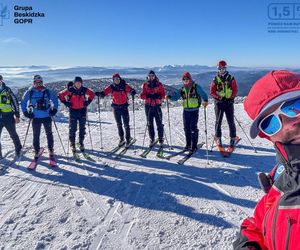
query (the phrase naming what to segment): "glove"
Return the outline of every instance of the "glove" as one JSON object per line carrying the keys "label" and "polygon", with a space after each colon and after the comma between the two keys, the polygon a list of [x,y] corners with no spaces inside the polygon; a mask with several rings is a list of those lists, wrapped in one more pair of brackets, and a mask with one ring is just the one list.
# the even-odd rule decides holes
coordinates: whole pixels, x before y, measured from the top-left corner
{"label": "glove", "polygon": [[133,97],[136,95],[136,91],[133,89],[130,94],[131,94],[132,98]]}
{"label": "glove", "polygon": [[86,100],[84,102],[84,107],[87,107],[91,102],[92,101]]}
{"label": "glove", "polygon": [[102,92],[95,92],[95,95],[101,97],[99,98],[104,98],[105,96],[105,95],[104,91],[100,91]]}
{"label": "glove", "polygon": [[26,111],[22,114],[24,114],[24,116],[30,119],[33,119],[34,117],[34,116],[33,112],[30,112],[30,113],[27,111]]}
{"label": "glove", "polygon": [[206,108],[208,104],[208,102],[207,101],[203,101],[202,104],[203,107]]}
{"label": "glove", "polygon": [[70,108],[71,104],[69,101],[64,101],[66,102],[63,102],[66,107]]}
{"label": "glove", "polygon": [[161,98],[161,96],[159,94],[155,93],[153,94],[148,94],[147,93],[146,98],[155,99]]}
{"label": "glove", "polygon": [[55,108],[49,110],[49,115],[51,116],[55,116],[57,112],[57,109]]}
{"label": "glove", "polygon": [[171,95],[166,95],[165,98],[167,100],[171,98]]}

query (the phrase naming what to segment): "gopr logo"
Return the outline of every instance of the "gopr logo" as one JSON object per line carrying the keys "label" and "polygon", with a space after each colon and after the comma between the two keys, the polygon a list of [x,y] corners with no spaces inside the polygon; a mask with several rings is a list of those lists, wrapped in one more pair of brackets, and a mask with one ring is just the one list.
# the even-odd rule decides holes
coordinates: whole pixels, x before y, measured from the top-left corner
{"label": "gopr logo", "polygon": [[3,26],[4,22],[4,20],[6,20],[10,18],[10,14],[8,9],[6,5],[3,5],[1,2],[0,4],[0,26]]}

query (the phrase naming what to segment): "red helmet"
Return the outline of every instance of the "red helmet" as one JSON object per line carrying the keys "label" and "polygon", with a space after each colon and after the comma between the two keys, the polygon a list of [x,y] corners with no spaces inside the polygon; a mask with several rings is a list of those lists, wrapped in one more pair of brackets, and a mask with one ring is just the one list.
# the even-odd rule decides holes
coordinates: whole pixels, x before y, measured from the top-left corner
{"label": "red helmet", "polygon": [[219,67],[217,68],[222,68],[227,66],[227,65],[226,61],[222,60],[220,61],[219,61],[217,66]]}

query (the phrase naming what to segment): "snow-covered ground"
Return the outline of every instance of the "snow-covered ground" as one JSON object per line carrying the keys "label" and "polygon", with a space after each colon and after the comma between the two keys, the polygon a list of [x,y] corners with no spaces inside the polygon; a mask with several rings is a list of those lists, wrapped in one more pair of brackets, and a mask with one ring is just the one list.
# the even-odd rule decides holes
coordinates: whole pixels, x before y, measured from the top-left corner
{"label": "snow-covered ground", "polygon": [[[96,162],[84,160],[77,164],[69,157],[65,156],[54,127],[55,146],[59,167],[52,170],[48,164],[48,151],[44,153],[36,170],[31,172],[26,169],[33,155],[31,129],[26,144],[28,150],[21,160],[4,171],[0,171],[0,249],[215,249],[230,249],[242,219],[251,214],[257,201],[263,194],[258,184],[257,173],[261,171],[269,171],[275,163],[275,153],[270,143],[260,139],[253,141],[259,153],[255,153],[237,123],[238,134],[242,139],[233,155],[229,158],[222,158],[216,150],[209,152],[209,162],[207,162],[205,146],[183,166],[176,163],[180,157],[173,158],[169,161],[155,158],[155,151],[151,152],[146,160],[138,156],[142,151],[143,138],[146,122],[144,110],[136,111],[136,147],[132,149],[120,160],[105,156],[105,152],[114,147],[118,140],[116,126],[111,112],[101,112],[104,150],[100,150],[100,142],[98,114],[94,113],[89,115],[94,151],[87,150]],[[182,125],[182,107],[171,108],[172,142],[175,152],[184,144],[184,135]],[[55,119],[66,151],[68,144],[68,116],[63,112]],[[250,124],[250,120],[243,110],[242,104],[236,104],[236,116],[248,134]],[[13,146],[5,129],[2,135],[2,148],[8,159],[12,158]],[[211,143],[215,119],[212,104],[208,108],[208,124],[209,146]],[[199,141],[205,141],[203,108],[201,108],[199,126],[200,130]],[[28,121],[24,120],[17,128],[23,142]],[[228,128],[224,117],[224,142],[228,142]],[[163,108],[166,133],[169,137],[166,108]],[[85,143],[87,148],[91,149],[88,129]],[[42,132],[41,144],[46,147],[46,139]],[[0,165],[5,166],[8,160],[1,160]]]}

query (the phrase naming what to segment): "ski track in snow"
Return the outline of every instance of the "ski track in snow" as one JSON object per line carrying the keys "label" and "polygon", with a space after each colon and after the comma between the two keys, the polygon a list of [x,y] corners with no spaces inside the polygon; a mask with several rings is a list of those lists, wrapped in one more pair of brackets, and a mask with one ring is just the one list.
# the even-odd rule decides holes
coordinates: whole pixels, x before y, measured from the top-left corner
{"label": "ski track in snow", "polygon": [[[3,130],[2,139],[3,153],[7,159],[0,160],[0,194],[2,198],[0,202],[0,249],[188,249],[230,249],[243,219],[251,214],[257,202],[263,194],[258,185],[257,173],[262,171],[267,172],[272,168],[275,162],[275,154],[271,144],[261,139],[253,141],[259,153],[254,153],[240,127],[236,124],[238,134],[242,139],[233,154],[228,158],[223,158],[216,149],[209,153],[209,163],[206,158],[206,144],[182,166],[176,163],[181,156],[177,156],[168,161],[156,158],[157,147],[151,151],[146,159],[140,157],[146,123],[144,110],[138,110],[136,114],[136,130],[137,142],[120,160],[106,155],[118,142],[117,129],[111,112],[101,112],[103,135],[104,152],[100,150],[100,139],[98,117],[96,113],[89,115],[94,151],[89,150],[90,144],[88,132],[85,141],[87,151],[95,161],[86,160],[81,154],[81,163],[74,162],[69,149],[69,156],[63,155],[63,150],[54,127],[55,148],[58,168],[50,168],[45,135],[42,130],[41,143],[46,149],[39,161],[36,171],[26,170],[33,156],[31,128],[26,143],[28,149],[20,161],[12,161],[14,149],[7,132]],[[178,151],[186,143],[182,125],[182,107],[171,108],[172,140],[174,151],[165,146],[165,154]],[[68,114],[61,110],[56,120],[66,151],[68,138]],[[208,118],[208,148],[210,148],[214,131],[214,119],[213,104],[207,108]],[[236,104],[236,115],[247,133],[251,122],[243,110],[242,104]],[[199,123],[199,142],[205,141],[203,111],[201,107]],[[16,126],[22,142],[24,138],[28,119]],[[224,117],[223,126],[223,144],[228,142],[228,127]],[[168,142],[169,134],[166,110],[163,106],[164,121]],[[146,138],[145,146],[149,143]]]}

